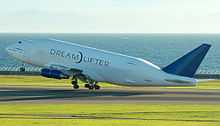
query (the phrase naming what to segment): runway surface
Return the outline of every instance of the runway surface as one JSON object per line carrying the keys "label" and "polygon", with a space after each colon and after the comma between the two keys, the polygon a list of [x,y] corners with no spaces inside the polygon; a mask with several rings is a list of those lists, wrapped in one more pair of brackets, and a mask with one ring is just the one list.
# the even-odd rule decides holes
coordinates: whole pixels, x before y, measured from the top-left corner
{"label": "runway surface", "polygon": [[59,102],[64,103],[149,103],[155,103],[159,102],[168,103],[204,103],[202,104],[209,103],[220,103],[220,90],[204,90],[193,88],[187,88],[183,89],[177,88],[147,88],[149,87],[141,88],[132,87],[108,88],[104,88],[100,90],[88,91],[90,90],[82,88],[78,90],[74,90],[70,88],[58,87],[55,88],[51,87],[46,88],[30,87],[23,87],[25,86],[18,87],[8,86],[0,87],[0,103],[8,103],[12,102],[27,103],[37,103],[48,102],[55,103]]}

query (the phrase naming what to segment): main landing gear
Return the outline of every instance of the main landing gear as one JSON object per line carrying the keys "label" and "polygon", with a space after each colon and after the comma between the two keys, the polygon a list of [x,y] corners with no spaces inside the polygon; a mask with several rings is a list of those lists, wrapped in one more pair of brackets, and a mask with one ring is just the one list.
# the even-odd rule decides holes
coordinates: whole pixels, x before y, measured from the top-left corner
{"label": "main landing gear", "polygon": [[85,84],[85,88],[88,88],[90,90],[94,90],[92,89],[99,90],[100,88],[100,86],[96,84],[98,83],[96,82],[92,82],[94,83],[89,83]]}
{"label": "main landing gear", "polygon": [[[92,89],[99,90],[100,88],[100,86],[96,84],[98,83],[95,81],[87,81],[89,82],[85,84],[85,88],[88,88],[90,90],[94,90]],[[74,89],[79,89],[78,80],[76,77],[73,77],[72,80],[71,84],[72,83],[73,90]]]}

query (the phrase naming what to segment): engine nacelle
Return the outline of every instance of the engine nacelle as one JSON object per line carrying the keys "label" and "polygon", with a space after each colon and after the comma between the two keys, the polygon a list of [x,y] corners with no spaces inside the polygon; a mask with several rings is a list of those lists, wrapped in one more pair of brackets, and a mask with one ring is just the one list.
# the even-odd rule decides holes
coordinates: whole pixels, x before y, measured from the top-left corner
{"label": "engine nacelle", "polygon": [[70,76],[66,74],[61,71],[57,70],[53,70],[45,68],[41,70],[41,75],[48,78],[63,79],[68,79],[69,77]]}

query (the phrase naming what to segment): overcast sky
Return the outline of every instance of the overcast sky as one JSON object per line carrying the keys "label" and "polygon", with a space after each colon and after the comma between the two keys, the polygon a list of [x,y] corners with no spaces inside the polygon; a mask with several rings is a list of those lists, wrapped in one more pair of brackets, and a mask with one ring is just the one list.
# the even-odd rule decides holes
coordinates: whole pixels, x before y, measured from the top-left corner
{"label": "overcast sky", "polygon": [[0,0],[0,32],[40,32],[63,33],[113,33],[220,33],[220,0]]}

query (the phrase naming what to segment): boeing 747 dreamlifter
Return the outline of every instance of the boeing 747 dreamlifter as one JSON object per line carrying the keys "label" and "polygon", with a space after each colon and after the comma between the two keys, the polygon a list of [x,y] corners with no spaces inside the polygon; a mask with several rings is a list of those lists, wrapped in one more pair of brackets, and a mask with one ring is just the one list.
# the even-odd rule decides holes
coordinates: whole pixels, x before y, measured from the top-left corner
{"label": "boeing 747 dreamlifter", "polygon": [[12,56],[26,63],[42,67],[41,71],[41,75],[45,77],[59,79],[72,79],[72,84],[74,89],[79,89],[78,80],[79,79],[86,82],[85,87],[91,89],[100,89],[100,86],[96,84],[99,82],[105,82],[129,86],[194,86],[197,81],[193,78],[197,70],[208,51],[211,45],[207,44],[203,44],[197,48],[178,59],[174,62],[167,66],[163,68],[161,68],[143,59],[112,52],[101,50],[64,41],[53,39],[46,40],[32,40],[18,41],[17,43],[10,46],[6,48],[7,52]]}

